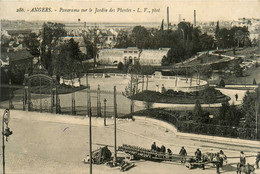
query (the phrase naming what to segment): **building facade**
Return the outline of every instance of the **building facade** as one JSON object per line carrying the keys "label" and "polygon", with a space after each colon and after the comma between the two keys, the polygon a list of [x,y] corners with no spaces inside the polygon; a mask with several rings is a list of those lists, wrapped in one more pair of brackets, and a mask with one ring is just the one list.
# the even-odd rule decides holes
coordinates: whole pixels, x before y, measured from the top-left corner
{"label": "building facade", "polygon": [[146,65],[159,66],[161,65],[162,58],[167,55],[167,54],[170,49],[170,48],[150,49],[140,49],[136,47],[129,47],[127,48],[123,48],[103,49],[99,50],[99,55],[98,62],[101,64],[115,65],[119,63],[120,62],[124,64],[134,64],[138,62],[142,65]]}

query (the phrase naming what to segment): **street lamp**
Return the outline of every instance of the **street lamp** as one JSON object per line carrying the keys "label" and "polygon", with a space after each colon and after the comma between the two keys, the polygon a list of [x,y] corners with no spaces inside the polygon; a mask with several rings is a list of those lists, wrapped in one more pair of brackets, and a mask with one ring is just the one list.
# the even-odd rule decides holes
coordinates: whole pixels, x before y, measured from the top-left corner
{"label": "street lamp", "polygon": [[107,100],[105,99],[104,99],[104,126],[106,126],[106,104]]}
{"label": "street lamp", "polygon": [[[5,174],[5,143],[4,145],[5,139],[4,139],[6,136],[6,141],[8,141],[8,137],[13,134],[12,130],[11,132],[8,126],[9,121],[10,117],[10,113],[9,109],[6,109],[3,115],[2,122],[2,142],[3,146],[2,144],[3,156],[3,174]],[[6,124],[6,129],[5,127]]]}

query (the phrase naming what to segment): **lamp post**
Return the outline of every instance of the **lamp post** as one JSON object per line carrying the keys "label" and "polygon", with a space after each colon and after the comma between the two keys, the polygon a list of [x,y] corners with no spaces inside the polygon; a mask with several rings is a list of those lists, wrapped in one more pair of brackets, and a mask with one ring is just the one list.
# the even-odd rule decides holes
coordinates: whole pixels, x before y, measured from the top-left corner
{"label": "lamp post", "polygon": [[106,126],[106,104],[107,100],[105,99],[104,99],[104,126]]}
{"label": "lamp post", "polygon": [[[6,137],[6,141],[8,141],[7,137],[8,138],[11,134],[12,136],[12,130],[11,132],[8,126],[9,121],[10,117],[10,113],[9,109],[6,109],[3,115],[2,122],[2,142],[3,158],[3,174],[5,174],[5,146],[4,142],[5,142],[4,138]],[[6,129],[5,127],[6,124]]]}

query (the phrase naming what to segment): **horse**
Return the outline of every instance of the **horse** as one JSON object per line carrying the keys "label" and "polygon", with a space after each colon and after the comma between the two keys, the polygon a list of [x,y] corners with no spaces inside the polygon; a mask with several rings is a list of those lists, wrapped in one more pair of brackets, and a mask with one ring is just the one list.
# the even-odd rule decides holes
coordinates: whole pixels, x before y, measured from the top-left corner
{"label": "horse", "polygon": [[[212,162],[217,161],[217,153],[215,153],[207,152],[203,154],[202,157],[203,160],[208,162]],[[227,163],[227,156],[223,154],[221,154],[219,155],[220,163],[220,167],[222,167],[224,162]],[[214,162],[213,164],[215,164]]]}
{"label": "horse", "polygon": [[244,174],[249,174],[254,173],[255,170],[254,165],[250,165],[249,163],[246,165],[244,165],[240,163],[238,163],[237,166],[237,174],[241,174],[241,172],[246,173]]}
{"label": "horse", "polygon": [[206,160],[204,161],[210,161],[208,162],[214,161],[212,160],[216,157],[216,153],[207,152],[202,154],[202,159]]}

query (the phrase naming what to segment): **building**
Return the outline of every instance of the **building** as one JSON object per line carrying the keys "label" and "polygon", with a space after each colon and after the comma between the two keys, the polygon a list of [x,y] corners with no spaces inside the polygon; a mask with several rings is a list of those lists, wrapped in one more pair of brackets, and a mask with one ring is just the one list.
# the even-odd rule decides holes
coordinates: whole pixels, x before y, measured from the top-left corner
{"label": "building", "polygon": [[162,58],[165,56],[167,56],[167,54],[170,49],[171,48],[162,48],[158,49],[146,49],[142,50],[141,54],[140,55],[139,61],[141,65],[147,65],[160,66],[161,64]]}
{"label": "building", "polygon": [[160,66],[161,64],[162,58],[167,55],[167,54],[170,49],[171,48],[161,48],[157,50],[158,49],[140,49],[136,47],[130,47],[126,48],[121,48],[105,49],[101,49],[99,52],[99,57],[97,61],[101,64],[117,65],[120,61],[124,64],[134,64],[138,61],[141,65],[145,65]]}

